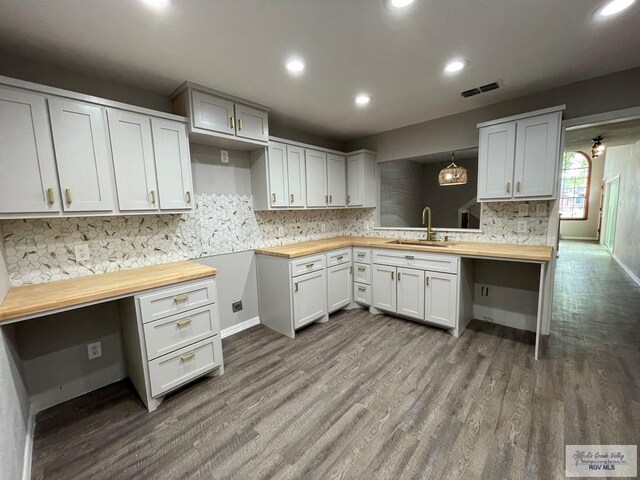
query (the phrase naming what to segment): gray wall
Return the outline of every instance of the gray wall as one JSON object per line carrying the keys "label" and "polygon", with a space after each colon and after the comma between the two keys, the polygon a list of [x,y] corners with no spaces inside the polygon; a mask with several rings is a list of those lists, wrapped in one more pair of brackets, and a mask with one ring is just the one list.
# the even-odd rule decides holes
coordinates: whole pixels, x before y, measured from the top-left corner
{"label": "gray wall", "polygon": [[[15,332],[12,326],[0,327],[0,420],[2,425],[0,429],[0,477],[4,479],[17,479],[22,478],[25,449],[29,426],[30,404],[26,388],[22,380],[21,361],[15,350]],[[9,289],[9,279],[4,257],[3,247],[0,242],[0,302],[3,300]]]}
{"label": "gray wall", "polygon": [[417,124],[346,142],[345,149],[350,150],[365,148],[377,151],[379,161],[410,158],[446,151],[456,151],[478,146],[477,123],[560,104],[566,104],[565,119],[632,107],[640,105],[640,67],[606,76],[575,83],[535,94],[446,117]]}
{"label": "gray wall", "polygon": [[611,179],[620,174],[620,188],[614,248],[613,256],[634,274],[636,278],[640,278],[640,218],[640,140],[633,145],[610,147],[607,152],[607,159],[605,165],[605,179]]}

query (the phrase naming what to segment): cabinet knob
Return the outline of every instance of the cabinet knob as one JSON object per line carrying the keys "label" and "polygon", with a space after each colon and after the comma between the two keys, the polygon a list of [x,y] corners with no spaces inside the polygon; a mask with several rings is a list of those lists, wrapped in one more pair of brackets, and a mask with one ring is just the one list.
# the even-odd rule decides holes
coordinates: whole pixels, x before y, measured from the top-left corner
{"label": "cabinet knob", "polygon": [[65,194],[66,202],[69,204],[71,204],[73,199],[72,196],[72,192],[70,188],[66,188],[68,189],[65,189]]}
{"label": "cabinet knob", "polygon": [[53,188],[48,188],[47,191],[47,199],[49,204],[52,205],[55,203],[54,193]]}

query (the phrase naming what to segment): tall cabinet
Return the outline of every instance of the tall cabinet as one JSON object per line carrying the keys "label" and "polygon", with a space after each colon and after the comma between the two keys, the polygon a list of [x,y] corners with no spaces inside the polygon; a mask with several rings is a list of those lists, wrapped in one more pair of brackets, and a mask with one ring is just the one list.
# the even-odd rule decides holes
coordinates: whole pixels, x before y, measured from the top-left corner
{"label": "tall cabinet", "polygon": [[562,112],[566,106],[562,105],[521,115],[479,124],[478,195],[478,201],[549,200],[557,197],[557,183],[561,153],[560,147]]}

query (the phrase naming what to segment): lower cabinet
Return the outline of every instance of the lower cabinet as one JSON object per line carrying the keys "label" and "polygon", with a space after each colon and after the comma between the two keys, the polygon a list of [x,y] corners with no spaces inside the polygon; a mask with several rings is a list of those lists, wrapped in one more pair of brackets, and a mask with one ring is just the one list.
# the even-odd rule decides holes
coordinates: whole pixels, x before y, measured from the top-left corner
{"label": "lower cabinet", "polygon": [[425,274],[425,312],[424,320],[447,327],[455,328],[458,315],[458,276],[450,274],[426,271]]}
{"label": "lower cabinet", "polygon": [[397,313],[401,315],[421,320],[424,320],[425,306],[425,272],[421,270],[417,270],[404,268],[397,268]]}
{"label": "lower cabinet", "polygon": [[295,329],[327,315],[327,306],[325,290],[326,277],[324,269],[319,271],[292,278],[293,302],[293,316]]}
{"label": "lower cabinet", "polygon": [[352,274],[353,268],[350,263],[348,263],[327,268],[327,282],[328,304],[328,313],[334,312],[349,305],[352,300]]}
{"label": "lower cabinet", "polygon": [[373,297],[373,307],[390,312],[396,312],[397,299],[396,284],[396,267],[381,265],[374,265],[372,275]]}

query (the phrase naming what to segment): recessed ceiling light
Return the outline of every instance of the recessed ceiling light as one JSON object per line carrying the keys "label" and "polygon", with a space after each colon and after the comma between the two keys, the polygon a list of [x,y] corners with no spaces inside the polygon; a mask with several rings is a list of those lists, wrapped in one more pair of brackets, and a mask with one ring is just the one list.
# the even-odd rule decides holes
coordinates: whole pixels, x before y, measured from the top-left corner
{"label": "recessed ceiling light", "polygon": [[450,73],[454,73],[460,71],[466,67],[469,63],[468,61],[464,60],[456,60],[449,62],[445,67],[445,72]]}
{"label": "recessed ceiling light", "polygon": [[599,10],[599,14],[602,16],[608,16],[613,15],[622,11],[626,9],[632,5],[636,0],[612,0]]}
{"label": "recessed ceiling light", "polygon": [[399,9],[404,8],[412,4],[415,0],[388,0],[388,2],[391,7]]}
{"label": "recessed ceiling light", "polygon": [[294,58],[289,60],[288,60],[286,64],[286,67],[288,71],[294,74],[298,74],[304,71],[305,67],[305,63],[300,59]]}
{"label": "recessed ceiling light", "polygon": [[167,8],[171,5],[172,1],[173,0],[142,0],[146,5],[156,10],[162,10]]}
{"label": "recessed ceiling light", "polygon": [[357,106],[364,106],[370,103],[372,99],[373,98],[369,95],[365,94],[358,94],[355,98],[354,100]]}

